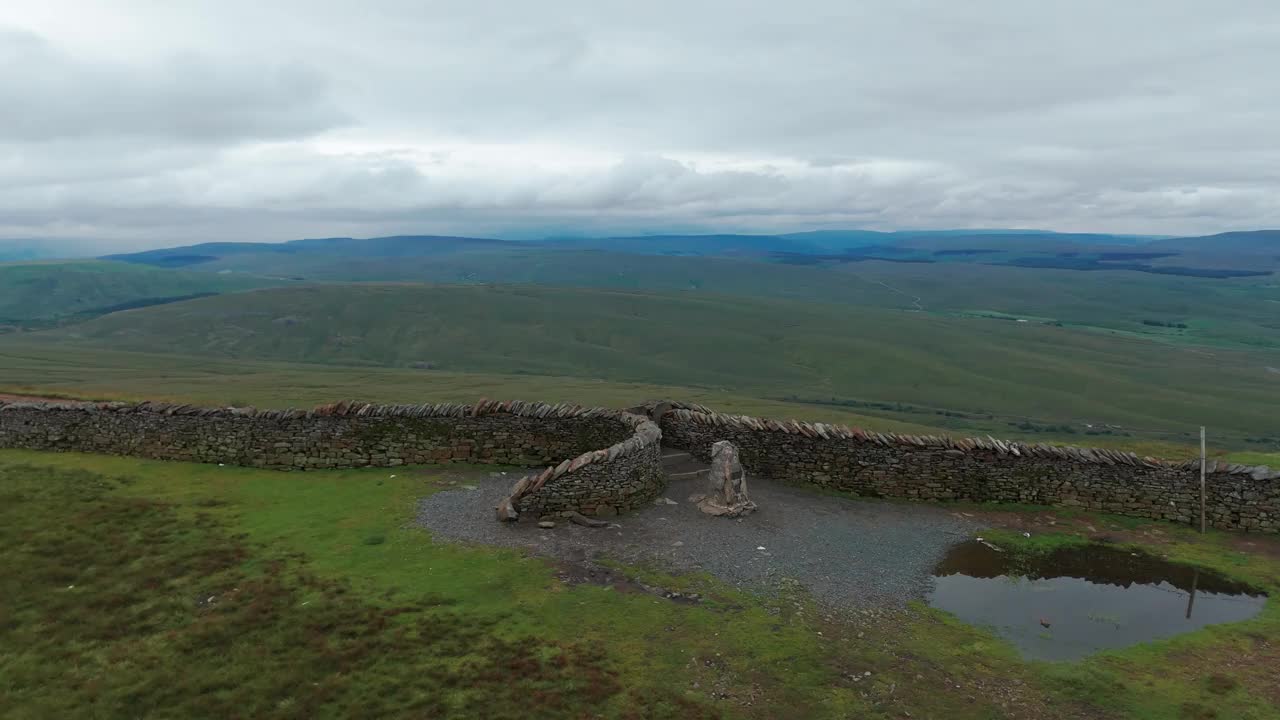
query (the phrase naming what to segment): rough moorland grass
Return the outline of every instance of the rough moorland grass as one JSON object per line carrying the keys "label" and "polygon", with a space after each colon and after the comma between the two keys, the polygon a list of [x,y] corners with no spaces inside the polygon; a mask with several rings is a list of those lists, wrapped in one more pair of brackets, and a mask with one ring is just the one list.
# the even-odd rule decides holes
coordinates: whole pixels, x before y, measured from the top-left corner
{"label": "rough moorland grass", "polygon": [[765,399],[722,389],[608,381],[581,378],[337,366],[245,360],[223,360],[192,356],[133,352],[96,348],[87,351],[13,337],[0,339],[0,392],[39,394],[78,399],[168,400],[208,405],[251,404],[260,407],[308,407],[347,397],[378,402],[473,402],[481,397],[575,402],[620,408],[663,397],[708,404],[724,412],[844,423],[903,433],[927,433],[936,430],[931,426],[876,417],[833,406],[818,406]]}
{"label": "rough moorland grass", "polygon": [[1208,424],[1218,437],[1275,437],[1274,405],[1280,401],[1280,385],[1266,368],[1280,364],[1280,353],[1185,349],[1152,342],[1036,324],[970,319],[772,299],[523,286],[439,286],[381,284],[289,287],[223,295],[114,314],[44,335],[70,352],[91,352],[98,348],[190,353],[205,357],[392,367],[432,364],[443,370],[489,373],[521,373],[632,382],[724,388],[748,396],[855,399],[953,409],[976,415],[1038,418],[1083,429],[1085,423],[1174,433]]}
{"label": "rough moorland grass", "polygon": [[[468,470],[455,468],[286,473],[83,455],[4,451],[0,453],[0,584],[0,716],[20,718],[150,716],[207,717],[833,717],[1168,717],[1215,707],[1220,718],[1274,718],[1266,704],[1277,690],[1273,673],[1280,619],[1274,599],[1260,618],[1070,664],[1025,663],[1005,642],[918,605],[903,612],[832,613],[815,606],[798,586],[771,597],[747,596],[704,576],[669,577],[661,569],[633,570],[649,581],[698,591],[709,599],[700,605],[680,605],[645,594],[560,583],[547,563],[510,551],[438,543],[411,524],[416,499]],[[1280,559],[1234,546],[1230,535],[1184,536],[1165,525],[1148,524],[1172,539],[1156,548],[1280,592]]]}
{"label": "rough moorland grass", "polygon": [[1234,462],[1251,465],[1267,465],[1273,467],[1280,467],[1280,452],[1234,452],[1230,454],[1230,459]]}
{"label": "rough moorland grass", "polygon": [[[18,598],[4,626],[5,717],[69,716],[77,708],[99,708],[104,716],[160,711],[189,716],[304,717],[322,716],[501,717],[710,717],[722,714],[709,688],[729,697],[759,680],[771,688],[759,704],[765,718],[794,702],[806,703],[831,679],[806,628],[724,592],[735,621],[726,623],[720,606],[684,607],[647,595],[625,594],[606,588],[561,586],[545,563],[513,553],[433,543],[427,533],[408,527],[416,497],[431,491],[431,474],[380,471],[292,474],[79,456],[5,452],[0,479],[3,490],[3,547],[6,597]],[[62,674],[67,662],[84,672]],[[704,666],[701,657],[726,658]]]}
{"label": "rough moorland grass", "polygon": [[[492,284],[511,283],[778,298],[863,307],[915,310],[939,314],[974,313],[1011,319],[1035,319],[1130,333],[1163,342],[1208,344],[1226,347],[1280,347],[1280,334],[1266,300],[1280,298],[1273,278],[1205,279],[1120,271],[1098,272],[988,265],[993,261],[1014,259],[1018,254],[983,257],[981,262],[909,263],[870,261],[827,267],[800,266],[735,258],[639,255],[600,251],[504,248],[427,257],[344,257],[273,253],[229,256],[191,268],[203,272],[223,271],[333,282],[388,281]],[[1173,328],[1147,324],[1143,321],[1172,322]]]}
{"label": "rough moorland grass", "polygon": [[32,262],[0,263],[0,326],[11,324],[21,327],[46,327],[74,320],[83,320],[134,304],[205,293],[231,292],[282,284],[289,281],[239,275],[224,275],[164,270],[120,262],[80,260],[67,262]]}
{"label": "rough moorland grass", "polygon": [[354,597],[346,584],[312,574],[301,559],[277,557],[246,565],[252,550],[204,514],[184,522],[174,507],[156,501],[106,496],[100,479],[84,472],[32,478],[30,469],[13,469],[28,482],[14,482],[6,499],[25,511],[52,502],[64,507],[67,524],[58,528],[34,528],[6,517],[10,531],[22,533],[7,595],[15,600],[6,645],[18,651],[5,663],[7,716],[66,717],[78,714],[112,716],[163,714],[190,717],[309,717],[321,713],[349,716],[407,712],[435,717],[456,713],[492,717],[516,717],[515,707],[534,714],[606,700],[621,691],[616,673],[603,666],[599,650],[586,645],[506,636],[494,630],[500,619],[453,609],[447,600],[425,596],[413,602],[371,603]]}
{"label": "rough moorland grass", "polygon": [[[766,399],[746,393],[706,387],[697,388],[533,375],[507,375],[236,360],[100,349],[71,349],[47,343],[0,338],[0,392],[88,399],[165,400],[206,405],[250,404],[262,407],[311,406],[344,398],[383,402],[447,401],[472,403],[480,397],[532,399],[623,407],[658,398],[671,398],[707,404],[723,412],[848,424],[883,431],[922,434],[980,434],[1121,448],[1159,457],[1182,458],[1198,454],[1198,447],[1144,437],[1025,434],[1004,422],[971,422],[958,427],[939,427],[940,416],[915,413],[901,415],[911,422],[875,414],[870,410],[830,404],[813,404]],[[1218,456],[1224,452],[1216,433],[1212,433],[1211,452]]]}

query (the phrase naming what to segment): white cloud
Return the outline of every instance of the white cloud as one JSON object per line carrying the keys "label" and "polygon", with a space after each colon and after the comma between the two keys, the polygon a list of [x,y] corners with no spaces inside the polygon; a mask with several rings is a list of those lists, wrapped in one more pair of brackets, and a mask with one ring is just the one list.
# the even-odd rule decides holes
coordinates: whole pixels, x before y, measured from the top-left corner
{"label": "white cloud", "polygon": [[1070,3],[798,0],[752,7],[724,0],[619,4],[570,0],[539,3],[471,2],[130,2],[94,3],[48,0],[6,13],[15,29],[0,34],[0,94],[16,112],[0,113],[0,235],[81,234],[156,244],[201,239],[286,239],[298,236],[416,231],[491,234],[573,229],[609,232],[653,229],[760,230],[824,227],[1037,226],[1068,230],[1181,233],[1280,225],[1280,75],[1280,5],[1254,0],[1215,7],[1193,0]]}

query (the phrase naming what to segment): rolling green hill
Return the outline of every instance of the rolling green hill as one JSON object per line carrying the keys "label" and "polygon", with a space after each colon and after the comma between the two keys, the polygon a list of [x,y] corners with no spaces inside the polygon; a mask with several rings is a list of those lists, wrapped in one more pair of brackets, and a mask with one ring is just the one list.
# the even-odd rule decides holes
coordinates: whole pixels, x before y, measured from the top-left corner
{"label": "rolling green hill", "polygon": [[1122,333],[1165,342],[1223,347],[1280,349],[1280,284],[1270,278],[1204,279],[1131,272],[1088,273],[1060,269],[995,266],[972,263],[905,264],[872,260],[828,268],[713,257],[672,257],[604,252],[524,248],[392,259],[268,254],[231,255],[199,266],[206,269],[296,277],[320,281],[400,281],[462,284],[513,283],[701,294],[725,294],[883,308],[918,309],[937,315],[1035,320]]}
{"label": "rolling green hill", "polygon": [[1231,253],[1256,256],[1260,255],[1280,257],[1280,230],[1259,230],[1255,231],[1231,232],[1197,238],[1174,238],[1162,239],[1151,244],[1152,249],[1175,252],[1206,252]]}
{"label": "rolling green hill", "polygon": [[84,319],[119,310],[189,298],[193,296],[238,291],[280,284],[280,282],[255,277],[167,271],[122,263],[102,261],[72,261],[68,262],[35,262],[0,264],[0,328],[8,325],[9,329],[38,328]]}
{"label": "rolling green hill", "polygon": [[383,284],[293,287],[224,295],[112,314],[73,327],[29,336],[76,347],[193,354],[211,358],[244,358],[492,373],[522,373],[725,389],[745,395],[903,413],[929,413],[929,423],[973,420],[1020,422],[1032,430],[1064,423],[1083,434],[1087,424],[1121,434],[1133,430],[1184,433],[1203,423],[1237,438],[1280,434],[1275,407],[1280,397],[1279,354],[1182,349],[1138,339],[1039,324],[724,296],[654,294],[525,286],[432,286]]}

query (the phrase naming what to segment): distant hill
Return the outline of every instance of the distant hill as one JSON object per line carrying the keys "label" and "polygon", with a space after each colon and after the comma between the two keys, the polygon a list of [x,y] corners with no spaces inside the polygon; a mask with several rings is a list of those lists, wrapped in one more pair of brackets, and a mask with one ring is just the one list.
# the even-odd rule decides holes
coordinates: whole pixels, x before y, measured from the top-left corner
{"label": "distant hill", "polygon": [[369,239],[341,238],[306,239],[279,243],[247,242],[218,242],[106,256],[104,259],[164,267],[185,267],[205,264],[224,258],[249,255],[354,257],[419,257],[445,254],[466,250],[518,247],[518,243],[494,239],[445,236],[390,236]]}
{"label": "distant hill", "polygon": [[[587,248],[453,238],[329,239],[283,244],[227,243],[198,246],[208,257],[181,270],[259,277],[267,285],[291,281],[351,282],[512,283],[666,292],[711,293],[980,316],[1023,317],[1081,327],[1105,328],[1181,344],[1205,344],[1229,347],[1280,347],[1280,329],[1273,309],[1280,297],[1254,255],[1249,262],[1189,269],[1159,264],[1190,262],[1176,253],[1149,252],[1150,246],[1104,247],[1053,242],[1047,234],[994,233],[973,244],[969,236],[934,234],[835,253],[817,254],[776,252],[738,256],[625,253]],[[136,254],[138,259],[164,267],[171,257],[189,258],[190,247]],[[744,249],[760,236],[714,236],[704,247]],[[1031,241],[1048,248],[1038,255],[1022,248]],[[205,291],[197,284],[177,295]],[[1220,278],[1241,273],[1258,278]]]}
{"label": "distant hill", "polygon": [[464,284],[526,284],[673,293],[734,295],[892,309],[916,309],[916,301],[928,313],[1033,318],[1038,321],[1121,331],[1173,342],[1231,346],[1280,347],[1280,328],[1272,305],[1280,301],[1280,289],[1271,288],[1265,278],[1227,282],[1143,273],[1082,273],[1061,269],[1025,268],[977,263],[910,264],[870,260],[827,267],[772,263],[760,259],[688,256],[637,255],[601,251],[529,248],[413,258],[353,258],[318,256],[235,256],[200,267],[283,274],[320,282],[414,282]]}
{"label": "distant hill", "polygon": [[884,232],[860,230],[827,230],[784,234],[782,237],[809,243],[828,249],[845,249],[880,245],[893,246],[928,247],[942,249],[969,244],[975,244],[1043,251],[1047,248],[1061,244],[1085,244],[1102,246],[1139,244],[1155,238],[1151,236],[1101,234],[1061,233],[1049,231],[1014,229],[983,229],[955,230],[901,231]]}
{"label": "distant hill", "polygon": [[522,373],[725,388],[760,396],[812,398],[826,402],[846,397],[1037,417],[1097,418],[1144,427],[1189,426],[1201,422],[1260,431],[1275,429],[1274,405],[1280,401],[1280,387],[1264,369],[1280,363],[1276,355],[1190,351],[1130,338],[1044,325],[817,304],[723,296],[674,295],[526,286],[431,286],[382,284],[291,287],[209,297],[108,315],[71,327],[36,335],[88,353],[94,348],[192,354],[210,358],[245,358],[493,373]]}
{"label": "distant hill", "polygon": [[45,262],[0,264],[0,329],[40,328],[89,318],[111,312],[197,296],[265,287],[276,283],[258,278],[199,273],[175,272],[108,261]]}
{"label": "distant hill", "polygon": [[776,261],[789,264],[822,265],[863,262],[872,259],[904,263],[967,263],[1081,271],[1129,271],[1165,275],[1224,279],[1270,275],[1280,269],[1280,252],[1273,255],[1258,250],[1259,242],[1253,238],[1231,242],[1215,242],[1213,238],[1139,241],[1132,236],[1022,232],[994,232],[972,233],[947,232],[914,234],[900,233],[865,237],[874,242],[821,253],[774,252],[771,257]]}
{"label": "distant hill", "polygon": [[94,242],[79,240],[17,239],[0,239],[0,262],[79,258],[91,257],[97,253]]}
{"label": "distant hill", "polygon": [[549,239],[540,244],[554,248],[570,248],[604,250],[615,252],[642,254],[723,256],[757,256],[777,252],[791,252],[806,253],[822,251],[821,246],[795,239],[777,235],[711,234],[707,235],[659,235],[624,237]]}
{"label": "distant hill", "polygon": [[556,238],[524,242],[449,236],[397,236],[363,239],[341,237],[299,240],[281,243],[219,242],[106,256],[110,259],[167,268],[242,272],[288,278],[309,277],[307,270],[335,259],[367,260],[459,257],[464,255],[529,250],[603,251],[633,255],[754,259],[783,264],[824,266],[878,260],[903,263],[956,263],[1000,265],[1082,271],[1129,271],[1221,279],[1265,275],[1280,270],[1280,254],[1268,254],[1266,238],[1275,232],[1233,233],[1206,238],[1163,239],[1129,235],[1065,233],[1029,230],[957,230],[884,232],[860,230],[826,230],[791,234],[683,234],[612,237]]}
{"label": "distant hill", "polygon": [[457,253],[539,247],[553,249],[601,250],[628,254],[735,257],[771,257],[780,254],[821,255],[853,248],[882,247],[941,248],[977,245],[1038,252],[1081,243],[1123,245],[1133,244],[1133,236],[1068,234],[1036,231],[965,230],[884,232],[857,230],[841,230],[783,234],[676,234],[608,237],[550,238],[538,241],[515,242],[492,239],[446,236],[398,236],[361,239],[343,237],[299,240],[280,243],[246,242],[217,242],[105,256],[109,259],[165,267],[195,267],[246,256],[274,256],[278,259],[312,256],[378,258],[431,257]]}
{"label": "distant hill", "polygon": [[623,237],[580,238],[544,241],[547,246],[597,249],[621,252],[650,254],[747,256],[778,253],[823,254],[833,251],[873,247],[944,247],[977,243],[1037,251],[1062,245],[1086,244],[1114,246],[1131,245],[1148,239],[1140,236],[1100,234],[1076,234],[1026,230],[959,230],[913,231],[823,230],[772,235],[762,234],[658,235]]}
{"label": "distant hill", "polygon": [[1222,254],[1226,253],[1239,254],[1280,256],[1280,230],[1258,230],[1260,231],[1230,232],[1207,236],[1166,239],[1150,243],[1147,248],[1161,251],[1209,254]]}

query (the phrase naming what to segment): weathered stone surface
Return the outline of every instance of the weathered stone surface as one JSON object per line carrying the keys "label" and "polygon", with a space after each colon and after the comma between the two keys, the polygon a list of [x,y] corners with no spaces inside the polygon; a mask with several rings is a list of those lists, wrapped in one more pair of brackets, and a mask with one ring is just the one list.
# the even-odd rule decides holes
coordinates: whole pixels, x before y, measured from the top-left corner
{"label": "weathered stone surface", "polygon": [[607,527],[609,523],[605,521],[587,517],[577,512],[569,512],[567,515],[570,521],[578,525],[595,528]]}
{"label": "weathered stone surface", "polygon": [[518,480],[511,498],[494,509],[497,519],[511,522],[527,511],[536,516],[587,510],[613,514],[645,504],[659,495],[664,484],[659,455],[660,429],[645,418],[602,408],[484,401],[473,405],[376,405],[343,401],[307,411],[258,411],[251,408],[217,409],[159,403],[0,403],[0,447],[89,452],[167,460],[229,464],[284,470],[298,470],[459,462],[535,466],[559,459],[554,469]]}
{"label": "weathered stone surface", "polygon": [[[1199,515],[1199,462],[1166,462],[1117,452],[980,439],[924,438],[874,433],[855,428],[720,415],[700,405],[669,402],[661,415],[661,430],[642,416],[607,409],[522,402],[462,404],[380,405],[344,401],[307,410],[258,411],[251,408],[204,408],[168,403],[0,403],[0,447],[87,452],[291,470],[460,462],[548,466],[495,511],[499,519],[514,520],[523,512],[571,517],[573,513],[608,515],[638,507],[659,496],[663,487],[659,441],[686,450],[699,459],[710,460],[713,443],[727,439],[737,447],[742,463],[758,474],[873,496],[1053,504],[1187,523]],[[1270,533],[1280,532],[1280,471],[1209,461],[1207,518],[1213,527]]]}
{"label": "weathered stone surface", "polygon": [[[1081,448],[1042,446],[1040,453],[1018,443],[1000,443],[991,438],[970,438],[923,444],[907,436],[889,436],[856,429],[833,436],[828,425],[825,439],[815,429],[801,430],[804,424],[709,414],[678,403],[662,418],[663,444],[687,451],[700,460],[710,461],[714,444],[725,439],[737,446],[742,463],[754,473],[784,481],[854,492],[862,496],[936,500],[959,500],[1007,502],[1070,506],[1116,514],[1186,523],[1199,520],[1199,464],[1128,458],[1119,453],[1106,454]],[[1246,467],[1231,475],[1228,464],[1211,463],[1207,483],[1207,519],[1212,527],[1263,533],[1280,533],[1280,485],[1275,471]]]}
{"label": "weathered stone surface", "polygon": [[496,519],[501,522],[513,522],[518,520],[518,513],[509,499],[505,499],[500,502],[496,509]]}
{"label": "weathered stone surface", "polygon": [[696,499],[700,511],[713,516],[738,517],[753,512],[757,507],[750,499],[747,492],[745,473],[741,464],[737,448],[729,441],[718,441],[713,444],[710,451],[709,493]]}
{"label": "weathered stone surface", "polygon": [[571,461],[567,460],[545,471],[534,485],[523,487],[519,482],[513,488],[509,500],[518,511],[547,515],[593,514],[607,516],[638,507],[659,494],[666,481],[662,473],[660,453],[661,429],[643,416],[597,408],[585,411],[584,417],[595,418],[611,417],[622,425],[631,429],[631,435],[605,448],[584,453]]}

